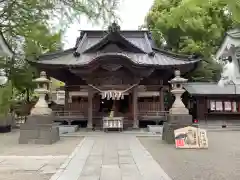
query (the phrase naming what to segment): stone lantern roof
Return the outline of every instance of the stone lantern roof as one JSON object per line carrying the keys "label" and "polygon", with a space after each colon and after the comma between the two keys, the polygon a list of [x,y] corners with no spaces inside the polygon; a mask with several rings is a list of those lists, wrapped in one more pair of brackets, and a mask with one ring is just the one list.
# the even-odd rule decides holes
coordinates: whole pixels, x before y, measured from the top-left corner
{"label": "stone lantern roof", "polygon": [[46,73],[47,72],[43,71],[40,73],[40,77],[34,80],[34,82],[41,83],[49,83],[50,81],[51,80],[47,79]]}
{"label": "stone lantern roof", "polygon": [[171,84],[181,83],[185,83],[189,80],[184,78],[183,79],[180,75],[180,72],[181,71],[177,70],[175,72],[175,77],[168,82]]}

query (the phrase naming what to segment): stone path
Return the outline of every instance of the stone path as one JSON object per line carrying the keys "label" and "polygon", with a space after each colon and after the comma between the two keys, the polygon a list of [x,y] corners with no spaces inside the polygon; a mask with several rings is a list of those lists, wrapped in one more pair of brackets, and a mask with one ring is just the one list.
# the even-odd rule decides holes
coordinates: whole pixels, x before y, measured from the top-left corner
{"label": "stone path", "polygon": [[0,156],[0,179],[13,180],[19,179],[30,180],[34,179],[37,180],[46,180],[50,178],[52,174],[56,173],[59,167],[68,157],[67,155],[61,155],[59,156]]}
{"label": "stone path", "polygon": [[59,169],[57,173],[52,176],[50,180],[114,180],[172,180],[162,169],[159,165],[152,157],[149,153],[141,144],[137,138],[133,135],[119,134],[109,133],[104,135],[95,137],[87,137],[78,145],[74,151],[65,162]]}

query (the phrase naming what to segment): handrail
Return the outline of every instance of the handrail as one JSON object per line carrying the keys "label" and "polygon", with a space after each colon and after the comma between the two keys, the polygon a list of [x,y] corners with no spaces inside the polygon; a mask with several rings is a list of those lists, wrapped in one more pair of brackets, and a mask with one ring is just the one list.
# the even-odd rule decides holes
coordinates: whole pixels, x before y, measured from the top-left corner
{"label": "handrail", "polygon": [[55,111],[53,112],[56,116],[60,117],[58,116],[82,116],[85,114],[83,112],[77,111]]}
{"label": "handrail", "polygon": [[[77,111],[53,111],[54,114],[58,117],[64,117],[79,116],[84,117],[82,116],[86,116],[88,115],[83,112]],[[166,111],[147,111],[145,112],[137,112],[138,116],[164,116],[168,114],[170,112]],[[128,115],[130,114],[124,114],[121,116],[126,117],[130,116]],[[102,117],[101,115],[97,116],[95,117]]]}
{"label": "handrail", "polygon": [[139,112],[138,115],[143,116],[147,116],[151,115],[152,117],[152,115],[159,116],[165,115],[169,113],[169,111],[146,111],[142,112]]}

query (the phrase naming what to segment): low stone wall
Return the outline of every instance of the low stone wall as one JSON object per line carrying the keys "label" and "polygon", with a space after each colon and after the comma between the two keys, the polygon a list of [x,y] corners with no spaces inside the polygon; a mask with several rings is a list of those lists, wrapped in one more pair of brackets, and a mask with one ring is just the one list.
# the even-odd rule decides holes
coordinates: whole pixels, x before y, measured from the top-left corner
{"label": "low stone wall", "polygon": [[63,134],[76,132],[78,130],[78,126],[76,125],[60,125],[58,126],[59,130],[59,133],[60,135]]}
{"label": "low stone wall", "polygon": [[162,134],[163,128],[163,126],[157,125],[147,125],[147,127],[148,131],[154,133],[158,133]]}

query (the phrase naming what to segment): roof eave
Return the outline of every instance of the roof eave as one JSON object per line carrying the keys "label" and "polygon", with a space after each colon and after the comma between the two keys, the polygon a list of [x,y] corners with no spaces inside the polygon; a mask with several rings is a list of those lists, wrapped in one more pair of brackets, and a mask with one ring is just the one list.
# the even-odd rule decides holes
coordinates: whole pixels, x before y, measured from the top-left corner
{"label": "roof eave", "polygon": [[72,52],[73,56],[76,49],[74,46],[74,48],[70,48],[66,50],[62,51],[60,51],[52,53],[47,53],[39,56],[37,59],[41,61],[42,60],[50,60],[54,58],[59,57],[63,55],[71,54]]}
{"label": "roof eave", "polygon": [[203,59],[199,56],[195,55],[187,55],[179,54],[168,51],[162,49],[156,48],[154,46],[153,50],[156,52],[158,52],[167,56],[174,57],[180,60],[187,61],[187,60],[190,61],[200,61]]}

